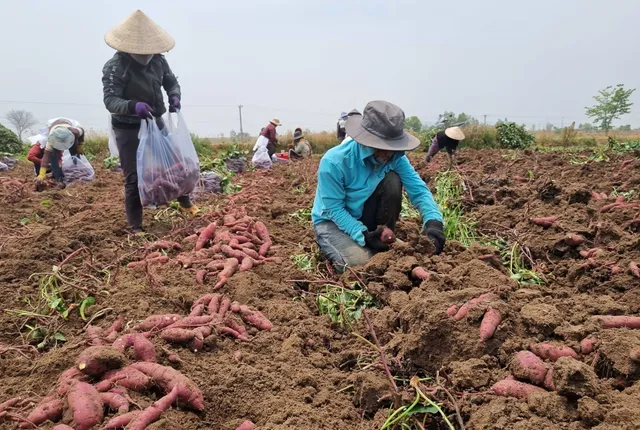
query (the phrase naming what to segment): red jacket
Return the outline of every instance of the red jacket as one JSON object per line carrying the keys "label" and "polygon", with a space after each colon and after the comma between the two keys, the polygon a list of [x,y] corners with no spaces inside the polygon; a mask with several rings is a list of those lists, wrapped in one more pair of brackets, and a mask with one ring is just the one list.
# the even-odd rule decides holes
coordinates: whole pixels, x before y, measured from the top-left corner
{"label": "red jacket", "polygon": [[[27,155],[27,160],[38,166],[41,165],[43,154],[44,156],[44,149],[38,144],[34,144],[31,148]],[[58,161],[61,166],[61,164],[63,151],[58,151],[58,156],[59,154]]]}
{"label": "red jacket", "polygon": [[274,124],[270,123],[262,130],[261,135],[268,138],[270,144],[277,144],[276,127]]}

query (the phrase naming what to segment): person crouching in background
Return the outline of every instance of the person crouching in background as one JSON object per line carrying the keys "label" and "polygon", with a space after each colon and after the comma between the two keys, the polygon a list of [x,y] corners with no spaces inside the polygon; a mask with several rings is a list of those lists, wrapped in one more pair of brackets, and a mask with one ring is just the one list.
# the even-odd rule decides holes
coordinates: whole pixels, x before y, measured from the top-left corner
{"label": "person crouching in background", "polygon": [[428,151],[425,161],[429,163],[434,156],[442,149],[446,149],[451,163],[455,162],[456,151],[460,141],[464,140],[465,136],[460,127],[450,127],[436,134]]}
{"label": "person crouching in background", "polygon": [[293,138],[293,142],[289,151],[289,159],[292,160],[307,158],[312,155],[312,151],[311,144],[305,139],[301,128],[296,128],[294,132]]}

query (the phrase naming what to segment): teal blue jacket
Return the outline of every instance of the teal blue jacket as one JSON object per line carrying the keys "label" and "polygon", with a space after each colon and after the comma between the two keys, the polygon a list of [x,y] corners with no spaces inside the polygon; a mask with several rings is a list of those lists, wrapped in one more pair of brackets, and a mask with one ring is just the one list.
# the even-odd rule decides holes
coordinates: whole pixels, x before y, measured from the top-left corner
{"label": "teal blue jacket", "polygon": [[328,220],[333,222],[361,246],[365,245],[363,232],[368,230],[360,220],[365,203],[389,171],[394,171],[398,174],[410,200],[420,213],[424,224],[429,220],[444,220],[429,189],[417,173],[403,152],[396,153],[381,166],[373,155],[376,149],[361,145],[352,139],[348,139],[341,144],[329,150],[321,160],[318,172],[318,183],[311,217],[315,225]]}

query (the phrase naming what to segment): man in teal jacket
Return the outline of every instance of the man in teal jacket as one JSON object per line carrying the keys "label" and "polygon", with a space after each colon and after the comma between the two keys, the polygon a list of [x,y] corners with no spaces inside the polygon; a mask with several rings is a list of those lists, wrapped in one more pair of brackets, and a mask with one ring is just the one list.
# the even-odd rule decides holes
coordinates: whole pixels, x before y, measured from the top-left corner
{"label": "man in teal jacket", "polygon": [[399,107],[384,101],[371,101],[365,108],[363,115],[350,116],[346,124],[346,132],[350,138],[327,152],[320,162],[318,174],[318,182],[312,215],[317,241],[322,251],[338,266],[356,266],[365,264],[374,253],[388,250],[388,245],[382,242],[380,236],[385,226],[393,230],[401,212],[402,190],[404,186],[412,204],[419,210],[423,221],[422,233],[433,241],[439,254],[442,250],[446,240],[443,231],[442,216],[427,186],[414,169],[405,155],[405,151],[412,150],[419,146],[419,140],[405,131],[405,114]]}

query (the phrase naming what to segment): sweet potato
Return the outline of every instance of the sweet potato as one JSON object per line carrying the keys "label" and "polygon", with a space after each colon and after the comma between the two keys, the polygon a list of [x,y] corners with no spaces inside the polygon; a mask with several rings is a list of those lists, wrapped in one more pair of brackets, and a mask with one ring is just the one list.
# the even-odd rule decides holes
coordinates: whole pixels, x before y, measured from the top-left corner
{"label": "sweet potato", "polygon": [[178,371],[170,367],[163,366],[155,363],[133,363],[128,367],[132,367],[147,375],[167,393],[177,387],[178,391],[178,399],[197,411],[204,411],[204,404],[203,393],[190,379]]}
{"label": "sweet potato", "polygon": [[604,252],[602,249],[598,248],[592,248],[592,249],[580,251],[580,255],[584,258],[588,259],[589,258],[597,257],[598,256]]}
{"label": "sweet potato", "polygon": [[205,265],[206,269],[214,271],[221,270],[224,268],[225,263],[223,261],[219,261],[216,260],[209,262],[206,266]]}
{"label": "sweet potato", "polygon": [[584,237],[580,235],[571,233],[565,236],[564,241],[567,245],[574,247],[581,245],[584,241]]}
{"label": "sweet potato", "polygon": [[480,340],[484,342],[489,339],[493,336],[496,330],[502,319],[501,315],[499,311],[489,306],[483,317],[480,327]]}
{"label": "sweet potato", "polygon": [[549,216],[551,217],[546,217],[530,218],[530,221],[534,224],[541,226],[541,227],[548,228],[554,225],[557,220],[557,216]]}
{"label": "sweet potato", "polygon": [[162,256],[162,253],[157,251],[147,254],[144,258],[146,260],[156,258]]}
{"label": "sweet potato", "polygon": [[239,313],[240,311],[241,304],[239,302],[235,301],[233,301],[230,306],[230,310],[235,313]]}
{"label": "sweet potato", "polygon": [[228,245],[222,245],[221,248],[222,253],[229,258],[236,258],[239,262],[247,256],[244,252],[236,249],[234,249]]}
{"label": "sweet potato", "polygon": [[120,414],[125,413],[129,411],[129,401],[123,396],[117,393],[111,392],[100,392],[100,397],[104,405],[110,409]]}
{"label": "sweet potato", "polygon": [[145,409],[131,421],[127,427],[127,430],[144,430],[150,424],[158,420],[163,412],[169,409],[173,403],[175,403],[178,398],[179,388],[176,385],[168,394],[161,398]]}
{"label": "sweet potato", "polygon": [[117,333],[121,331],[122,329],[122,318],[123,317],[119,316],[114,321],[111,326],[104,331],[104,336],[109,336],[113,334],[113,333]]}
{"label": "sweet potato", "polygon": [[599,321],[603,328],[623,328],[623,327],[635,329],[640,329],[640,317],[632,316],[623,316],[603,315],[598,316],[594,316],[593,318]]}
{"label": "sweet potato", "polygon": [[206,269],[202,269],[197,271],[195,276],[196,280],[196,281],[199,285],[203,285],[204,284],[205,276],[206,276],[208,271]]}
{"label": "sweet potato", "polygon": [[431,277],[431,273],[427,271],[422,267],[419,266],[412,269],[411,276],[416,279],[425,280],[429,280]]}
{"label": "sweet potato", "polygon": [[167,314],[163,315],[153,315],[148,317],[132,329],[142,331],[146,331],[158,329],[162,329],[176,322],[183,318],[181,315],[175,314]]}
{"label": "sweet potato", "polygon": [[239,340],[248,341],[249,341],[248,334],[246,329],[244,326],[233,319],[229,318],[226,322],[227,327],[231,328],[233,330],[238,333],[238,336],[236,336]]}
{"label": "sweet potato", "polygon": [[198,234],[193,234],[188,236],[183,239],[184,242],[193,242],[197,241],[198,237]]}
{"label": "sweet potato", "polygon": [[454,321],[458,321],[462,319],[467,315],[470,310],[478,305],[496,298],[495,294],[489,293],[484,293],[477,297],[470,300],[461,306],[453,317]]}
{"label": "sweet potato", "polygon": [[100,430],[113,430],[123,428],[125,427],[139,415],[143,411],[134,411],[117,416],[108,421],[104,427]]}
{"label": "sweet potato", "polygon": [[246,256],[248,257],[243,258],[240,264],[239,268],[239,272],[242,272],[250,270],[253,268],[253,258]]}
{"label": "sweet potato", "polygon": [[640,278],[640,269],[636,263],[634,262],[630,262],[628,266],[629,269],[632,275],[638,278]]}
{"label": "sweet potato", "polygon": [[198,238],[194,247],[196,251],[204,248],[207,243],[213,238],[216,231],[217,225],[215,222],[212,222],[201,232]]}
{"label": "sweet potato", "polygon": [[241,305],[240,308],[240,315],[244,321],[252,325],[260,330],[270,330],[273,328],[273,324],[259,311],[250,309],[247,305]]}
{"label": "sweet potato", "polygon": [[106,392],[117,386],[129,389],[135,391],[142,391],[150,387],[152,383],[151,379],[146,375],[138,370],[127,366],[125,368],[108,372],[103,376],[102,380],[95,385],[96,389],[100,392]]}
{"label": "sweet potato", "polygon": [[131,269],[139,269],[146,268],[148,264],[148,261],[146,260],[140,260],[142,261],[137,261],[131,262],[127,264],[127,267]]}
{"label": "sweet potato", "polygon": [[85,331],[85,335],[90,345],[95,346],[103,345],[104,343],[103,339],[102,339],[104,332],[102,328],[97,326],[89,325]]}
{"label": "sweet potato", "polygon": [[381,242],[385,243],[386,244],[391,244],[395,241],[395,237],[394,233],[390,228],[386,227],[384,227],[381,233],[380,238]]}
{"label": "sweet potato", "polygon": [[216,293],[217,294],[212,294],[212,297],[208,305],[207,312],[211,315],[217,314],[218,312],[219,307],[220,303],[221,295]]}
{"label": "sweet potato", "polygon": [[193,307],[192,308],[189,314],[189,316],[199,316],[203,315],[206,307],[204,304],[200,304]]}
{"label": "sweet potato", "polygon": [[164,340],[174,343],[185,343],[191,341],[195,337],[195,333],[193,330],[184,328],[169,328],[164,330],[160,333],[160,337]]}
{"label": "sweet potato", "polygon": [[95,377],[98,377],[110,370],[116,369],[121,367],[124,361],[124,357],[120,351],[113,347],[109,346],[92,346],[85,349],[78,357],[76,361],[77,368],[85,374]]}
{"label": "sweet potato", "polygon": [[56,397],[45,397],[26,418],[27,422],[22,422],[19,426],[24,429],[33,428],[32,423],[38,426],[48,420],[57,421],[62,418],[63,410],[63,404],[62,400]]}
{"label": "sweet potato", "polygon": [[223,317],[224,317],[227,312],[231,307],[231,301],[229,297],[225,296],[223,296],[220,301],[220,305],[217,314]]}
{"label": "sweet potato", "polygon": [[458,306],[454,304],[447,309],[447,314],[449,317],[453,317],[456,313],[458,309]]}
{"label": "sweet potato", "polygon": [[25,399],[21,397],[14,397],[4,402],[0,403],[0,414],[1,414],[5,411],[10,409],[21,404],[21,403],[25,401]]}
{"label": "sweet potato", "polygon": [[503,380],[494,384],[491,388],[491,390],[494,394],[505,397],[514,397],[519,399],[523,399],[535,392],[545,392],[545,390],[539,387],[518,381],[514,380]]}
{"label": "sweet potato", "polygon": [[168,256],[162,256],[158,257],[152,258],[145,260],[149,265],[156,264],[164,264],[168,262],[170,260]]}
{"label": "sweet potato", "polygon": [[66,396],[69,388],[72,383],[77,380],[83,381],[87,382],[89,378],[82,372],[75,367],[72,367],[62,372],[58,378],[56,386],[56,392],[58,396]]}
{"label": "sweet potato", "polygon": [[215,317],[211,315],[204,315],[200,316],[195,316],[182,318],[182,319],[167,327],[168,328],[194,328],[200,326],[206,325],[212,322]]}
{"label": "sweet potato", "polygon": [[509,368],[511,372],[516,378],[526,380],[538,385],[543,383],[550,366],[544,363],[540,358],[530,351],[520,351],[514,355],[509,365]]}
{"label": "sweet potato", "polygon": [[228,258],[225,262],[224,268],[218,275],[218,283],[214,287],[214,289],[218,289],[225,285],[226,283],[233,275],[237,270],[239,266],[239,261],[235,258]]}
{"label": "sweet potato", "polygon": [[157,241],[151,244],[147,247],[147,249],[152,250],[167,250],[171,249],[180,250],[182,249],[182,245],[176,242],[171,241],[167,241],[161,240],[162,241]]}
{"label": "sweet potato", "polygon": [[261,257],[259,254],[259,253],[252,249],[245,247],[240,248],[240,250],[244,255],[249,257],[255,260],[259,260]]}
{"label": "sweet potato", "polygon": [[157,361],[156,357],[156,353],[154,345],[144,335],[140,334],[135,334],[133,341],[134,356],[136,360],[140,361],[153,362]]}
{"label": "sweet potato", "polygon": [[547,359],[551,361],[555,361],[562,357],[571,357],[577,359],[577,353],[571,348],[567,346],[562,345],[558,345],[546,342],[542,343],[534,343],[530,344],[529,349],[535,354],[539,357],[543,359]]}
{"label": "sweet potato", "polygon": [[73,427],[69,426],[65,424],[59,424],[54,427],[53,426],[53,430],[74,430]]}
{"label": "sweet potato", "polygon": [[543,382],[543,386],[549,390],[554,391],[555,391],[555,385],[553,379],[554,369],[552,366],[547,373]]}
{"label": "sweet potato", "polygon": [[218,294],[213,293],[209,293],[202,296],[194,301],[192,308],[193,308],[201,304],[202,304],[206,307],[207,307],[211,299]]}
{"label": "sweet potato", "polygon": [[84,382],[76,381],[70,388],[67,397],[68,404],[73,416],[73,423],[76,430],[87,430],[102,422],[104,415],[104,405],[99,393],[94,386]]}
{"label": "sweet potato", "polygon": [[266,256],[269,250],[272,245],[272,242],[269,233],[265,224],[260,221],[255,223],[255,230],[257,235],[262,242],[259,252],[260,256]]}
{"label": "sweet potato", "polygon": [[630,359],[635,362],[640,362],[640,348],[635,348],[630,352],[629,357]]}
{"label": "sweet potato", "polygon": [[248,420],[244,420],[238,427],[237,426],[235,430],[254,430],[255,428],[255,424],[252,422]]}
{"label": "sweet potato", "polygon": [[597,345],[598,341],[598,339],[594,337],[587,337],[580,342],[580,346],[581,352],[584,356],[590,354],[594,350]]}

